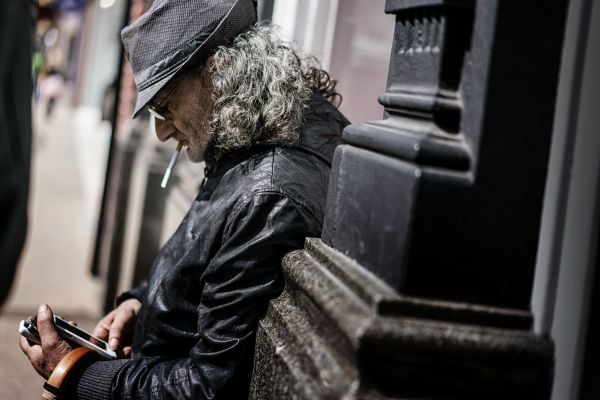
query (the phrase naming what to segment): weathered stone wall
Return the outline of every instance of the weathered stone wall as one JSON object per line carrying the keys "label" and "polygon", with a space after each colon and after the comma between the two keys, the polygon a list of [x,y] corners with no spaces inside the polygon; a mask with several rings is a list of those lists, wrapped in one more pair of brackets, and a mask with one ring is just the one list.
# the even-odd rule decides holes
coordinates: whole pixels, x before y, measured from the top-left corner
{"label": "weathered stone wall", "polygon": [[513,398],[542,399],[551,385],[553,348],[550,340],[536,336],[525,328],[531,323],[530,315],[515,310],[473,306],[468,304],[439,302],[401,296],[375,276],[317,239],[307,239],[306,250],[290,253],[283,262],[287,285],[283,294],[272,303],[258,331],[251,399],[363,399],[420,398],[442,399],[459,398],[500,399]]}
{"label": "weathered stone wall", "polygon": [[547,399],[553,376],[553,342],[532,332],[532,317],[529,309],[553,119],[567,1],[456,0],[387,0],[385,12],[397,16],[386,92],[378,99],[385,109],[384,120],[348,126],[344,132],[345,144],[335,149],[322,237],[308,240],[304,250],[289,254],[283,264],[287,286],[282,296],[273,302],[258,334],[252,399],[394,399]]}

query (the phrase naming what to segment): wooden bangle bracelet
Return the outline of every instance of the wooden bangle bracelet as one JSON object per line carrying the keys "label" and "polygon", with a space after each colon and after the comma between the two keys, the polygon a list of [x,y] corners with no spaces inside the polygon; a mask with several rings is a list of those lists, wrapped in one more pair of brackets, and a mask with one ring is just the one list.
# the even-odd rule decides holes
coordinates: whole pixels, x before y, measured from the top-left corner
{"label": "wooden bangle bracelet", "polygon": [[90,349],[83,347],[78,347],[70,352],[62,358],[51,374],[44,386],[42,397],[43,400],[56,400],[62,397],[64,387],[69,377],[75,369],[74,367],[98,356],[96,352]]}

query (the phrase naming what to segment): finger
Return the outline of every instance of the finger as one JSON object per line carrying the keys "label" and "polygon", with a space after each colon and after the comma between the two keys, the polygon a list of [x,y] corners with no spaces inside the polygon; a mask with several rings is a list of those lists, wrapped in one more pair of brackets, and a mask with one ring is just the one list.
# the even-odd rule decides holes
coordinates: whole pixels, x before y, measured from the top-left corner
{"label": "finger", "polygon": [[55,346],[62,340],[56,330],[54,324],[53,319],[53,315],[51,310],[46,304],[42,304],[38,310],[37,321],[37,328],[40,336],[42,348],[51,347]]}
{"label": "finger", "polygon": [[98,338],[103,340],[108,341],[108,338],[110,326],[107,326],[98,324],[94,329],[92,333],[92,336],[94,336]]}
{"label": "finger", "polygon": [[29,342],[25,337],[21,336],[19,339],[19,345],[24,354],[28,354],[29,351],[32,346]]}
{"label": "finger", "polygon": [[108,342],[109,333],[115,314],[115,310],[113,310],[98,322],[92,333],[92,335]]}
{"label": "finger", "polygon": [[109,338],[109,347],[113,350],[117,350],[120,344],[123,337],[126,324],[129,320],[124,313],[118,313],[115,318],[110,329]]}
{"label": "finger", "polygon": [[31,360],[39,360],[42,356],[42,349],[40,345],[34,344],[32,345],[26,338],[21,336],[19,342],[20,347],[24,354]]}
{"label": "finger", "polygon": [[71,320],[67,321],[72,325],[77,326],[77,322]]}
{"label": "finger", "polygon": [[124,358],[130,358],[131,356],[132,351],[132,347],[130,346],[125,346],[122,351]]}

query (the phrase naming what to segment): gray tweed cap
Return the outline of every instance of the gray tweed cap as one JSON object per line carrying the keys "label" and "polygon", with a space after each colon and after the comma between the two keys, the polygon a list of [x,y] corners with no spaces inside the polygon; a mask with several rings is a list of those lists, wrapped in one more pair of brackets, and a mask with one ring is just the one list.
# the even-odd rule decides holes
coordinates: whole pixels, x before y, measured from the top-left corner
{"label": "gray tweed cap", "polygon": [[132,67],[135,82],[138,90],[138,94],[133,116],[138,117],[140,112],[155,95],[179,72],[206,59],[212,50],[221,45],[226,44],[238,34],[256,22],[256,10],[253,0],[155,0],[147,11],[133,23],[122,30],[121,35],[126,53]]}

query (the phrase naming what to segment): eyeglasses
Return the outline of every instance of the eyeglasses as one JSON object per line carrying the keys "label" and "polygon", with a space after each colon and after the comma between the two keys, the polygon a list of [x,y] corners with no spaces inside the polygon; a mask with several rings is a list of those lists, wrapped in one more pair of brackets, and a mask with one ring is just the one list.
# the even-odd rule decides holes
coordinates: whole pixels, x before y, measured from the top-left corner
{"label": "eyeglasses", "polygon": [[162,121],[166,120],[163,109],[166,105],[169,99],[175,92],[183,79],[180,79],[176,82],[175,82],[167,93],[160,101],[157,105],[149,105],[147,109],[149,113],[157,119]]}
{"label": "eyeglasses", "polygon": [[184,73],[182,73],[172,85],[167,93],[160,101],[156,106],[150,104],[147,108],[149,113],[157,119],[163,121],[167,118],[162,114],[164,114],[163,109],[166,105],[170,97],[174,94],[181,83],[189,73],[189,70]]}

